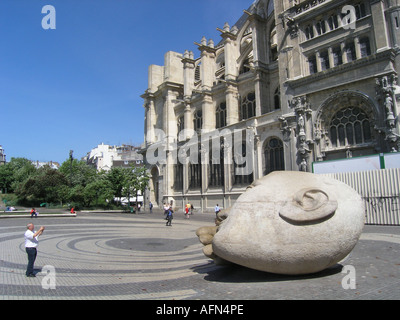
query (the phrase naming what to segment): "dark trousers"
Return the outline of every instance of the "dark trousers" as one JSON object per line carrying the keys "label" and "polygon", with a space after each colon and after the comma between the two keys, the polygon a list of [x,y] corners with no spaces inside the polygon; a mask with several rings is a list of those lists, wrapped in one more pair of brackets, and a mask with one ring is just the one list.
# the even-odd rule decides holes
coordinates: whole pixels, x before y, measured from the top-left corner
{"label": "dark trousers", "polygon": [[34,272],[34,263],[36,259],[37,253],[37,252],[36,248],[26,248],[26,250],[28,257],[28,263],[26,273],[27,276],[33,274]]}

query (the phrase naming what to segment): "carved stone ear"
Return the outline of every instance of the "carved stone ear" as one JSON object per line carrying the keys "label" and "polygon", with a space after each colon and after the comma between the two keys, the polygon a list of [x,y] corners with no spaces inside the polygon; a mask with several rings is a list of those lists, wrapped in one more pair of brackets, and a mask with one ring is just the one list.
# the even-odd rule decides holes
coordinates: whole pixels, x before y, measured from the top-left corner
{"label": "carved stone ear", "polygon": [[327,218],[333,216],[337,209],[338,205],[337,201],[332,196],[321,190],[317,189],[302,189],[294,195],[292,199],[284,204],[279,213],[281,217],[292,222],[301,223],[317,222]]}

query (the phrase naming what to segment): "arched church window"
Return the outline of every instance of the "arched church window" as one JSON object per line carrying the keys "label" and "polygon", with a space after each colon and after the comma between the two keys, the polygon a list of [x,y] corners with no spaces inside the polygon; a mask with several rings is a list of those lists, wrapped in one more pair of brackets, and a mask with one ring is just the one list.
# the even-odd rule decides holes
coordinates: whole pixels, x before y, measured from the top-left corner
{"label": "arched church window", "polygon": [[226,102],[222,102],[217,108],[216,113],[216,128],[222,128],[226,126],[227,125],[226,114],[227,116],[226,106]]}
{"label": "arched church window", "polygon": [[[217,155],[213,148],[212,143],[210,140],[209,165],[208,175],[209,181],[209,186],[215,187],[224,186],[224,151],[222,147],[219,151]],[[223,145],[223,138],[221,138],[220,141],[220,145]]]}
{"label": "arched church window", "polygon": [[276,138],[271,138],[266,144],[264,149],[265,169],[264,174],[266,175],[272,172],[281,170],[285,170],[284,159],[284,155],[283,142]]}
{"label": "arched church window", "polygon": [[182,164],[178,162],[178,164],[174,165],[174,190],[177,191],[182,191],[183,189],[183,164]]}
{"label": "arched church window", "polygon": [[197,155],[197,163],[195,163],[189,162],[188,170],[189,182],[189,189],[201,189],[202,185],[202,172],[201,157],[200,146]]}
{"label": "arched church window", "polygon": [[364,111],[357,107],[348,107],[337,112],[331,121],[330,126],[330,137],[331,143],[334,148],[340,147],[344,147],[366,143],[372,141],[371,126],[370,121]]}
{"label": "arched church window", "polygon": [[200,131],[202,128],[203,123],[203,119],[202,110],[197,110],[194,115],[194,121],[193,119],[194,125],[194,130],[196,131]]}
{"label": "arched church window", "polygon": [[197,82],[201,80],[200,65],[200,64],[196,66],[195,71],[195,82]]}
{"label": "arched church window", "polygon": [[242,99],[240,109],[240,120],[243,120],[251,118],[255,116],[256,116],[256,103],[255,94],[256,93],[252,92]]}
{"label": "arched church window", "polygon": [[[233,172],[233,185],[238,186],[248,186],[254,181],[254,177],[253,172],[249,173],[248,170],[248,165],[247,161],[250,161],[250,155],[246,153],[252,150],[248,150],[246,142],[242,142],[241,146],[239,145],[240,150],[235,150],[235,146],[233,149],[234,161],[234,165],[232,166]],[[237,157],[237,153],[245,160],[242,164]]]}

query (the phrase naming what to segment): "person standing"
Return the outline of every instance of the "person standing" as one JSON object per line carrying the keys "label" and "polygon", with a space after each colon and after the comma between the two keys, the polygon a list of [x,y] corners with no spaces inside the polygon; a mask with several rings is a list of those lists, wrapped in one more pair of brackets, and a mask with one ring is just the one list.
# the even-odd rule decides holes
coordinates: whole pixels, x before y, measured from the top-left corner
{"label": "person standing", "polygon": [[217,218],[218,218],[218,214],[221,210],[218,204],[217,204],[215,208],[215,213]]}
{"label": "person standing", "polygon": [[35,277],[34,270],[34,263],[36,259],[37,254],[38,238],[44,231],[45,228],[43,226],[36,232],[34,231],[34,227],[33,223],[29,223],[27,226],[27,230],[24,235],[25,239],[25,246],[28,258],[28,263],[26,272],[26,276],[29,277]]}
{"label": "person standing", "polygon": [[189,205],[186,205],[185,210],[185,218],[189,219],[190,218],[189,215]]}
{"label": "person standing", "polygon": [[169,207],[168,211],[167,212],[166,221],[167,219],[166,226],[172,226],[171,221],[172,223],[173,216],[173,212],[172,207]]}

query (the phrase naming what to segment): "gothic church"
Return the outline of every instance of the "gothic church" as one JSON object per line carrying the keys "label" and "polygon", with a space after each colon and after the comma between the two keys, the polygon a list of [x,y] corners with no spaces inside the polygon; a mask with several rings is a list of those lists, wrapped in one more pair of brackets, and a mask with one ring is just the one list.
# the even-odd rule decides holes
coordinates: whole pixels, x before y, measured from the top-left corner
{"label": "gothic church", "polygon": [[150,65],[148,87],[143,95],[145,111],[145,141],[141,150],[151,175],[149,200],[160,206],[164,203],[171,203],[181,209],[187,202],[203,210],[212,209],[216,204],[227,209],[253,181],[276,170],[311,171],[313,162],[400,151],[399,129],[400,89],[397,78],[400,66],[400,0],[256,0],[243,14],[236,24],[220,26],[220,40],[202,38],[197,44],[199,52],[166,52],[164,66]]}

